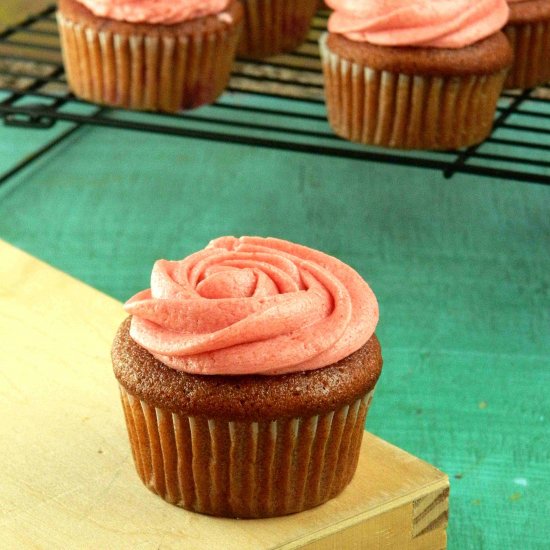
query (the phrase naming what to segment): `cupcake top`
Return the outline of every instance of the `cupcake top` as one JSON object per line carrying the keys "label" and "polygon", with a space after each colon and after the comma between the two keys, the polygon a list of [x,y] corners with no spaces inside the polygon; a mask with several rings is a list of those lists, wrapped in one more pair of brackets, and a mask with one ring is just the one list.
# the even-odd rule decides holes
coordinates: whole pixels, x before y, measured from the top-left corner
{"label": "cupcake top", "polygon": [[274,238],[246,237],[222,237],[211,242],[206,248],[179,261],[160,260],[155,263],[151,277],[151,288],[138,293],[125,304],[126,311],[132,315],[130,334],[134,341],[167,366],[191,374],[222,375],[262,374],[271,375],[319,369],[337,362],[361,348],[373,335],[378,319],[378,304],[369,286],[356,271],[336,258],[310,248]]}
{"label": "cupcake top", "polygon": [[231,0],[77,0],[88,8],[95,16],[133,23],[166,24],[173,24],[223,12],[228,6]]}
{"label": "cupcake top", "polygon": [[462,48],[475,43],[499,31],[507,23],[509,12],[507,0],[327,0],[327,4],[335,10],[330,16],[328,28],[330,32],[341,34],[350,40],[384,46],[410,46],[444,48]]}

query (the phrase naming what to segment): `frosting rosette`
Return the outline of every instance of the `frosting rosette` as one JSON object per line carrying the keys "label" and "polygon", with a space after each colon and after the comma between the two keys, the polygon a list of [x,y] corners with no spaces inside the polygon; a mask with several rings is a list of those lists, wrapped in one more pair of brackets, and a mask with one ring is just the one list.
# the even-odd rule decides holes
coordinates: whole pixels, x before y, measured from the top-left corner
{"label": "frosting rosette", "polygon": [[173,24],[219,13],[226,9],[231,0],[78,0],[96,16],[109,18],[130,23]]}
{"label": "frosting rosette", "polygon": [[151,277],[151,288],[138,293],[125,304],[125,310],[132,315],[130,336],[167,366],[193,374],[222,375],[262,374],[269,375],[311,370],[324,367],[336,362],[362,347],[373,334],[378,320],[378,303],[370,287],[356,271],[336,258],[304,246],[273,238],[247,237],[221,237],[210,242],[206,248],[180,261],[159,260],[154,265]]}
{"label": "frosting rosette", "polygon": [[335,10],[330,16],[328,28],[330,32],[342,34],[349,39],[384,46],[408,46],[450,48],[460,48],[468,46],[497,32],[505,25],[508,19],[509,11],[507,0],[327,0],[327,4]]}

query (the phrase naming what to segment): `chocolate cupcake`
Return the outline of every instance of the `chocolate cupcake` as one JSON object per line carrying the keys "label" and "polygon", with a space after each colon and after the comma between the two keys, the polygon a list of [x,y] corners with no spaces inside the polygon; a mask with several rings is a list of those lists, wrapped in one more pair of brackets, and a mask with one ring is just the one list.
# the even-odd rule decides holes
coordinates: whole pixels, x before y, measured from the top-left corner
{"label": "chocolate cupcake", "polygon": [[514,53],[514,63],[505,82],[505,88],[531,88],[550,82],[550,0],[508,0],[510,7],[510,17],[504,31],[512,46]]}
{"label": "chocolate cupcake", "polygon": [[347,139],[366,144],[407,149],[455,149],[481,142],[491,131],[498,98],[512,60],[511,49],[501,29],[509,16],[506,0],[459,1],[435,3],[424,0],[393,2],[389,5],[381,0],[327,0],[327,4],[335,10],[329,20],[329,34],[322,35],[320,43],[325,79],[326,98],[329,122],[337,134]]}
{"label": "chocolate cupcake", "polygon": [[294,51],[306,40],[310,27],[311,21],[317,9],[318,0],[242,0],[245,12],[243,33],[238,50],[239,57],[254,58],[263,58],[286,52]]}
{"label": "chocolate cupcake", "polygon": [[112,350],[114,372],[118,380],[136,469],[144,484],[167,501],[195,512],[228,517],[255,518],[288,514],[314,507],[339,494],[352,479],[357,465],[365,419],[382,366],[380,346],[374,332],[378,317],[377,302],[369,287],[353,269],[332,257],[302,246],[275,239],[225,237],[214,241],[205,249],[179,262],[158,261],[153,268],[150,287],[127,302],[126,309],[131,315],[119,328]]}
{"label": "chocolate cupcake", "polygon": [[138,3],[127,0],[60,0],[57,15],[65,68],[69,85],[76,96],[95,103],[141,110],[173,112],[214,102],[227,85],[242,27],[242,7],[238,0],[215,0],[205,3],[182,0],[145,0]]}

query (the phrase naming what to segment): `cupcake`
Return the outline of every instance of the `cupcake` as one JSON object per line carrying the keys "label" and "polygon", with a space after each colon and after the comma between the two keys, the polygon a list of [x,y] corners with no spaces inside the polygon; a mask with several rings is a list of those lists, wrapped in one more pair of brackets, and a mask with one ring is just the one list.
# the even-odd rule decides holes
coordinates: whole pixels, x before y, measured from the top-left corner
{"label": "cupcake", "polygon": [[124,305],[130,315],[119,328],[112,349],[113,368],[119,385],[135,466],[144,485],[167,501],[191,511],[224,517],[257,518],[290,514],[316,506],[339,494],[351,480],[356,469],[367,411],[382,367],[380,345],[374,333],[378,318],[377,300],[366,282],[350,267],[335,258],[306,247],[273,238],[225,237],[214,240],[204,249],[180,261],[158,260],[152,269],[151,288],[137,294]]}
{"label": "cupcake", "polygon": [[506,0],[443,0],[436,2],[425,0],[327,0],[327,4],[334,10],[329,19],[329,33],[322,36],[320,42],[325,80],[326,98],[329,122],[337,134],[347,139],[365,144],[408,149],[454,149],[479,143],[491,132],[497,102],[508,70],[512,62],[512,52],[506,37],[500,30],[507,21],[508,11]]}
{"label": "cupcake", "polygon": [[504,31],[511,43],[514,54],[514,63],[505,83],[505,88],[532,88],[550,81],[550,0],[508,0],[510,8],[510,17]]}
{"label": "cupcake", "polygon": [[238,50],[239,57],[256,58],[261,58],[295,50],[305,41],[309,31],[312,18],[317,9],[318,0],[242,0],[244,7],[244,27]]}
{"label": "cupcake", "polygon": [[173,112],[214,102],[227,85],[242,26],[242,7],[238,0],[211,0],[207,2],[186,0],[60,0],[57,15],[65,68],[69,85],[76,96],[95,103],[141,110]]}

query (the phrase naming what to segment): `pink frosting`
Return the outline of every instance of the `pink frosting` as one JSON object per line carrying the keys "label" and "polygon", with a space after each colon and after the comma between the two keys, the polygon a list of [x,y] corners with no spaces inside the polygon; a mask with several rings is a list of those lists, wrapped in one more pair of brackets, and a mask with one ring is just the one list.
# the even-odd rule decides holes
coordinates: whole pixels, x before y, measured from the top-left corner
{"label": "pink frosting", "polygon": [[351,40],[365,42],[385,46],[412,46],[446,48],[461,48],[470,45],[499,31],[507,22],[509,13],[507,0],[327,0],[327,4],[335,10],[330,17],[328,27],[330,32],[342,34]]}
{"label": "pink frosting", "polygon": [[230,0],[78,0],[97,16],[134,23],[169,24],[173,24],[209,15],[221,13],[229,6]]}
{"label": "pink frosting", "polygon": [[159,260],[154,265],[151,278],[151,288],[138,293],[125,304],[125,309],[132,317],[130,333],[132,338],[167,366],[193,374],[225,375],[262,374],[270,375],[317,369],[338,361],[360,348],[373,335],[378,319],[378,305],[372,290],[356,271],[336,258],[303,246],[273,238],[247,237],[223,237],[213,241],[204,249],[180,261]]}

